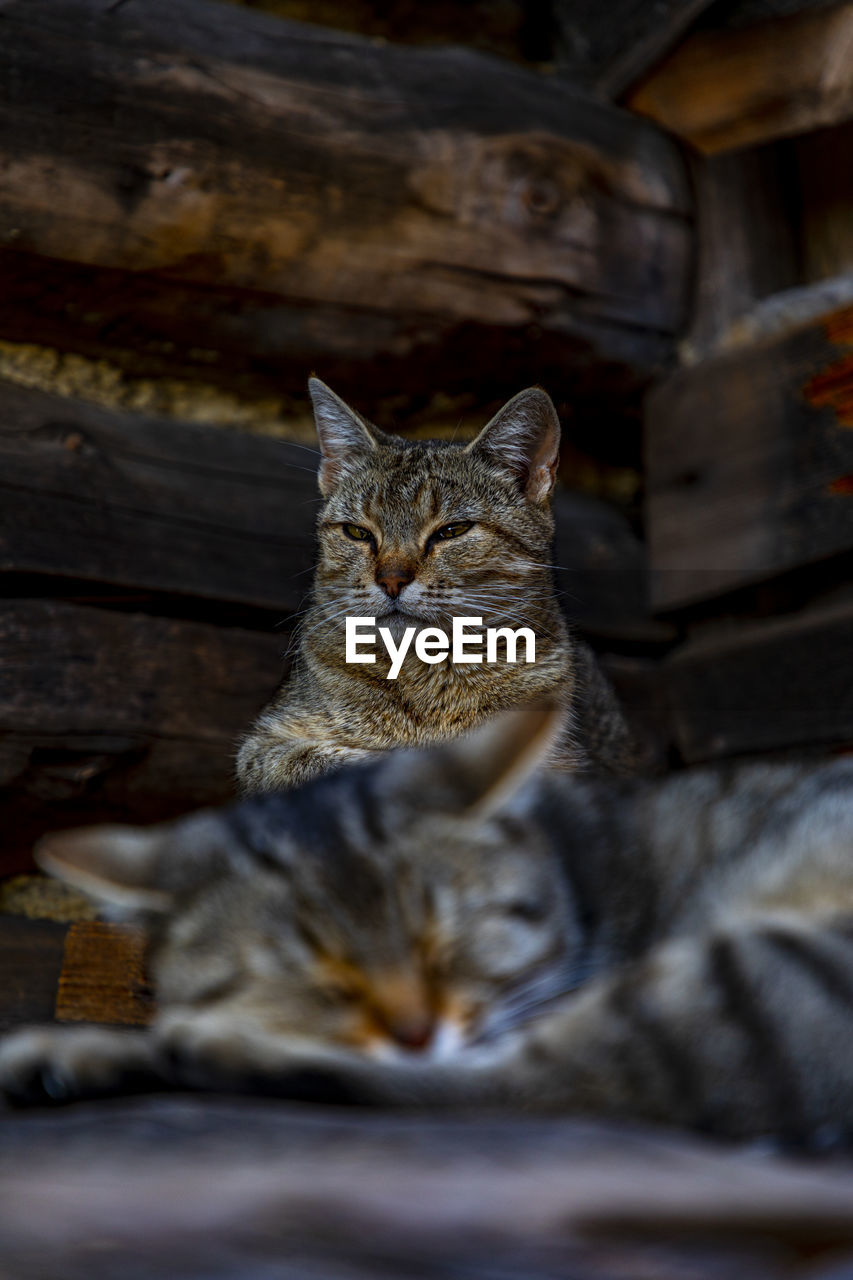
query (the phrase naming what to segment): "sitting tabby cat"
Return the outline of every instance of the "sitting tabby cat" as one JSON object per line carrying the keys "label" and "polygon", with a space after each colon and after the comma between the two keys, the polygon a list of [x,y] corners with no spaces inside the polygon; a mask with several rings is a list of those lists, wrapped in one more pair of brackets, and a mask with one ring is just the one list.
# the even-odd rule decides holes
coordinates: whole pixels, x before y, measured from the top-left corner
{"label": "sitting tabby cat", "polygon": [[[318,482],[325,501],[318,520],[319,563],[292,673],[243,741],[236,762],[241,790],[252,793],[294,785],[334,765],[400,745],[421,745],[463,733],[499,710],[559,691],[567,711],[567,729],[554,752],[554,765],[572,769],[590,764],[616,772],[635,771],[635,752],[614,695],[585,646],[571,642],[556,599],[549,562],[553,528],[550,504],[560,440],[559,420],[548,396],[539,389],[525,390],[508,403],[470,444],[410,441],[382,433],[363,420],[318,379],[309,381],[322,456]],[[345,663],[345,616],[374,617],[399,642],[406,626],[450,628],[453,616],[482,618],[484,626],[530,627],[536,634],[536,661],[472,665],[424,664],[410,647],[398,679],[386,680],[390,661],[380,646],[374,665]]]}
{"label": "sitting tabby cat", "polygon": [[154,919],[152,966],[161,1010],[151,1031],[35,1030],[12,1035],[0,1050],[0,1083],[14,1097],[66,1097],[116,1086],[137,1072],[200,1087],[257,1087],[290,1095],[313,1090],[360,1101],[425,1105],[480,1104],[642,1118],[692,1126],[731,1136],[774,1134],[807,1137],[846,1132],[853,1118],[853,758],[808,766],[759,764],[689,772],[654,782],[566,776],[537,769],[560,729],[554,711],[522,707],[464,737],[423,752],[399,752],[314,780],[305,787],[151,829],[99,828],[46,837],[41,863],[81,887]]}

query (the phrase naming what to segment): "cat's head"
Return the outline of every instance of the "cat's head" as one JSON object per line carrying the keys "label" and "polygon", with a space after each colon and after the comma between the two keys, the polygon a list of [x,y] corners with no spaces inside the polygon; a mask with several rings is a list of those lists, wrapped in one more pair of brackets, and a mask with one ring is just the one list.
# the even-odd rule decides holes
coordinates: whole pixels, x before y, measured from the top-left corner
{"label": "cat's head", "polygon": [[542,832],[526,813],[535,784],[526,780],[550,748],[562,718],[553,710],[529,707],[506,714],[471,735],[423,752],[399,752],[322,777],[295,791],[260,797],[229,809],[204,812],[154,828],[100,827],[46,836],[36,855],[46,869],[95,895],[159,919],[151,961],[162,1016],[190,1029],[214,1026],[233,1037],[264,1035],[290,1044],[353,1049],[380,1056],[419,1053],[440,1056],[522,1018],[528,1007],[566,987],[573,953],[573,909]]}
{"label": "cat's head", "polygon": [[322,457],[318,479],[325,502],[318,520],[320,556],[315,582],[315,600],[333,621],[347,614],[443,626],[453,616],[483,616],[486,625],[516,619],[516,625],[533,624],[542,612],[542,600],[548,596],[548,561],[553,528],[550,504],[560,440],[559,419],[546,392],[532,387],[513,398],[470,443],[413,441],[385,434],[369,424],[320,381],[312,377],[310,387]]}

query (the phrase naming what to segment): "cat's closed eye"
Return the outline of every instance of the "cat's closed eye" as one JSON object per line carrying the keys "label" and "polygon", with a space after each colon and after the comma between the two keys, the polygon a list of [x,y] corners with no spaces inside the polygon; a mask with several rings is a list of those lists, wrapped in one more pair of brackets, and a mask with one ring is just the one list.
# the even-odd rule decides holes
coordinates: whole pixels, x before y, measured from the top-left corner
{"label": "cat's closed eye", "polygon": [[363,993],[354,988],[338,984],[326,984],[317,988],[317,995],[327,1003],[337,1005],[353,1006],[363,1002]]}
{"label": "cat's closed eye", "polygon": [[531,923],[538,923],[544,920],[549,912],[548,905],[541,900],[527,899],[520,899],[506,904],[504,911],[505,915],[513,919]]}

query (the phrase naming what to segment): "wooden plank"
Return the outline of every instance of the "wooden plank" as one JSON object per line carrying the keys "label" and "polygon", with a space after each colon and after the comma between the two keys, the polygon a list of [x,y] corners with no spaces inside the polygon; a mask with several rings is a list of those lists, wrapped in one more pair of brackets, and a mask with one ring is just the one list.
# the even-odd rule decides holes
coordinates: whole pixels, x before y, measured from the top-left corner
{"label": "wooden plank", "polygon": [[676,743],[688,763],[728,756],[792,748],[842,746],[853,748],[853,606],[849,605],[777,619],[685,645],[666,660],[660,677],[669,702]]}
{"label": "wooden plank", "polygon": [[41,600],[4,601],[0,618],[0,827],[5,832],[0,868],[5,872],[27,868],[32,841],[44,830],[91,821],[153,821],[199,805],[225,803],[233,793],[233,753],[238,736],[269,697],[278,680],[287,637]]}
{"label": "wooden plank", "polygon": [[61,971],[56,992],[55,1018],[59,1022],[91,1022],[110,1025],[146,1026],[154,1017],[154,1001],[145,970],[145,934],[139,927],[99,922],[72,923],[65,938]]}
{"label": "wooden plank", "polygon": [[50,1022],[53,1018],[57,987],[62,966],[64,942],[68,926],[51,921],[27,919],[0,913],[0,1033],[19,1026],[43,1022]]}
{"label": "wooden plank", "polygon": [[[252,605],[269,611],[269,623],[300,608],[310,588],[317,503],[316,454],[303,447],[234,432],[116,412],[0,382],[0,570],[102,584],[108,587],[196,597],[223,605]],[[569,614],[590,632],[634,636],[661,632],[649,618],[644,549],[625,518],[617,510],[586,496],[559,491],[556,498],[558,588],[565,593]]]}
{"label": "wooden plank", "polygon": [[825,129],[793,140],[791,144],[796,159],[799,194],[801,202],[800,229],[804,276],[809,280],[825,279],[853,271],[853,219],[850,214],[853,203],[853,121],[831,129]]}
{"label": "wooden plank", "polygon": [[398,1115],[248,1100],[163,1097],[4,1115],[0,1167],[0,1219],[5,1274],[20,1280],[59,1274],[66,1280],[113,1280],[118,1274],[191,1280],[276,1276],[277,1280],[390,1280],[468,1278],[525,1280],[733,1280],[848,1275],[853,1253],[853,1167],[839,1154],[828,1162],[725,1147],[661,1131],[581,1122],[565,1117]]}
{"label": "wooden plank", "polygon": [[2,8],[0,147],[0,336],[105,356],[138,373],[198,377],[254,394],[302,395],[311,367],[370,411],[388,390],[428,399],[439,390],[486,402],[532,378],[546,379],[559,398],[580,391],[605,360],[608,377],[596,379],[611,403],[632,395],[669,356],[685,314],[690,252],[690,198],[679,150],[657,129],[554,81],[465,50],[397,48],[199,0],[155,0],[117,5],[98,0],[6,0]]}
{"label": "wooden plank", "polygon": [[665,610],[698,601],[853,548],[853,307],[844,307],[748,346],[681,370],[655,390],[649,398],[646,433],[647,507],[652,602]]}
{"label": "wooden plank", "polygon": [[853,115],[853,66],[849,54],[853,33],[853,6],[849,3],[731,29],[700,29],[691,34],[627,97],[629,108],[659,123],[707,154],[744,147],[842,122]]}
{"label": "wooden plank", "polygon": [[[690,157],[697,203],[697,260],[693,312],[690,325],[679,347],[683,361],[692,363],[708,355],[728,339],[733,327],[762,300],[803,284],[803,253],[800,235],[803,208],[810,191],[803,184],[791,142],[783,141],[744,152],[735,152],[709,157]],[[843,269],[840,263],[835,269],[825,274],[836,274]]]}
{"label": "wooden plank", "polygon": [[646,0],[616,0],[605,6],[593,0],[552,0],[552,16],[557,29],[555,56],[559,73],[610,98],[618,97],[647,72],[671,49],[694,22],[710,6],[710,0],[658,0],[652,5]]}
{"label": "wooden plank", "polygon": [[57,575],[293,613],[310,585],[309,571],[314,559],[314,520],[317,506],[316,453],[299,446],[230,431],[117,412],[2,382],[0,386],[0,569]]}
{"label": "wooden plank", "polygon": [[799,14],[810,13],[837,7],[843,0],[724,0],[715,4],[701,25],[716,28],[735,29],[754,25],[781,18]]}

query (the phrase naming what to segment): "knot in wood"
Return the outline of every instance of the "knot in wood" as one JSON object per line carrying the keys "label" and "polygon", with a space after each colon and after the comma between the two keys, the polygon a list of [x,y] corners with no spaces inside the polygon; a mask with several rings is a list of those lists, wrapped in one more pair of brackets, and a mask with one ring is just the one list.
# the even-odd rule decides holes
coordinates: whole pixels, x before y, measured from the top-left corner
{"label": "knot in wood", "polygon": [[560,209],[562,202],[562,194],[558,185],[551,179],[536,177],[528,180],[522,188],[521,199],[524,206],[531,216],[541,218],[553,218]]}

